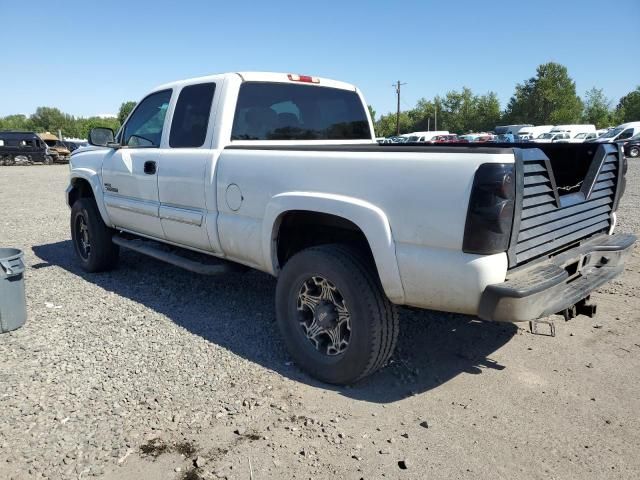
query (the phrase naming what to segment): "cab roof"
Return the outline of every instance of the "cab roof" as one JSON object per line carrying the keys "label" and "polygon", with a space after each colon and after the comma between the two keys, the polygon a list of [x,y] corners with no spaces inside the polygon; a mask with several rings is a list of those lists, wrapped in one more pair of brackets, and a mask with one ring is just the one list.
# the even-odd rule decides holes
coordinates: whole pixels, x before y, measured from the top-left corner
{"label": "cab roof", "polygon": [[[235,72],[233,73],[226,73],[192,78],[172,82],[161,85],[152,90],[155,91],[173,88],[180,88],[187,85],[201,83],[223,80],[230,77],[238,77],[244,82],[263,82],[286,83],[298,84],[302,82],[290,79],[290,76],[297,77],[302,74],[267,72]],[[303,83],[306,85],[311,85],[328,87],[354,91],[357,90],[355,86],[348,83],[321,77],[317,77],[313,76],[314,83]]]}

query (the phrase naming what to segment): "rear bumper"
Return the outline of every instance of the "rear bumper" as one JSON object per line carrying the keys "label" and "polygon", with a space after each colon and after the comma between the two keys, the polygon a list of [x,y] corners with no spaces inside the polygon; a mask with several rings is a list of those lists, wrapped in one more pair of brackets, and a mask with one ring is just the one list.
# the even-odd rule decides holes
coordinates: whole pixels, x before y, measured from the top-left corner
{"label": "rear bumper", "polygon": [[529,321],[560,312],[568,308],[587,297],[591,292],[620,274],[624,269],[624,261],[631,252],[636,236],[628,234],[603,235],[587,240],[580,245],[543,262],[539,262],[508,274],[506,282],[487,286],[481,297],[478,315],[481,319],[508,322]]}

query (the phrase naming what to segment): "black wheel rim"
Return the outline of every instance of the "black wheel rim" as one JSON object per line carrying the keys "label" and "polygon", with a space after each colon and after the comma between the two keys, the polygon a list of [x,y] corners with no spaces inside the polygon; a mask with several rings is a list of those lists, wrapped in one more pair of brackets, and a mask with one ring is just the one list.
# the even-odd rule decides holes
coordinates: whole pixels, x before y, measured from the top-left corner
{"label": "black wheel rim", "polygon": [[87,222],[84,215],[80,214],[76,218],[74,227],[75,231],[76,246],[79,254],[84,260],[88,260],[91,252],[91,247],[90,236]]}
{"label": "black wheel rim", "polygon": [[351,336],[351,315],[344,298],[336,286],[324,277],[315,275],[311,277],[301,284],[297,297],[297,319],[303,335],[318,352],[327,356],[333,357],[343,354],[348,348]]}

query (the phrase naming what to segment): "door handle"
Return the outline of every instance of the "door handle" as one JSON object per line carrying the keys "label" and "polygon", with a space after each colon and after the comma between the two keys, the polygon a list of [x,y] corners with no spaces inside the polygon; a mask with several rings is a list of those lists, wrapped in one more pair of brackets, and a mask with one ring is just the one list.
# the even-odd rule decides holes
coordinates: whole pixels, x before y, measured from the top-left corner
{"label": "door handle", "polygon": [[156,174],[157,170],[157,165],[155,161],[145,161],[144,166],[144,173],[149,175],[153,175]]}

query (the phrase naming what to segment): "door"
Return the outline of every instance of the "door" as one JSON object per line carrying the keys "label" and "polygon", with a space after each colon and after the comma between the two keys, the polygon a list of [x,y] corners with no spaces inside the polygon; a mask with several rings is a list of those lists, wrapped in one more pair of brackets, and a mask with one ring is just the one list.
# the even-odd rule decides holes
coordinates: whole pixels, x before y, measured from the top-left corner
{"label": "door", "polygon": [[158,164],[160,157],[160,148],[167,110],[171,99],[172,90],[163,90],[149,95],[139,103],[123,128],[120,135],[121,148],[112,150],[103,163],[103,188],[105,205],[111,219],[115,226],[138,233],[162,239],[164,235],[159,215],[158,173]]}
{"label": "door", "polygon": [[[215,185],[214,181],[207,181],[213,170],[213,163],[216,155],[211,149],[213,130],[212,107],[216,90],[216,82],[209,82],[185,86],[179,92],[172,117],[168,145],[161,153],[158,175],[159,197],[160,207],[159,214],[161,225],[167,240],[178,244],[209,251],[217,251],[210,240],[207,230],[207,220],[215,222],[216,214],[215,193],[208,198],[207,185]],[[212,212],[212,216],[207,215],[208,210]]]}

